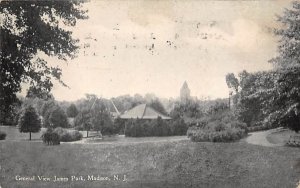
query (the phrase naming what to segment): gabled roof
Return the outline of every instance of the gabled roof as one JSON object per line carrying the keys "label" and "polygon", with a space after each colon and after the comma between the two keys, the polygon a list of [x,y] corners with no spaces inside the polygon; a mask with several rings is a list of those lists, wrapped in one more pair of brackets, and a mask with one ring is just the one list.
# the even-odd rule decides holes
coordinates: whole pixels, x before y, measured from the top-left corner
{"label": "gabled roof", "polygon": [[171,119],[170,117],[166,116],[159,112],[155,110],[151,107],[146,104],[141,104],[124,113],[124,114],[119,117],[122,119],[137,119],[135,118],[144,119],[158,119],[156,118],[161,117],[163,119]]}

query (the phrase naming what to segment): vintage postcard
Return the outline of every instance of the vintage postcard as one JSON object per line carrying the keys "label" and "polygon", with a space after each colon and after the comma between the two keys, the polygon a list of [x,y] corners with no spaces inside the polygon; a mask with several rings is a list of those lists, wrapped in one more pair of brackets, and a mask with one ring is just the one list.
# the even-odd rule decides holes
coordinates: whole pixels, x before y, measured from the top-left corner
{"label": "vintage postcard", "polygon": [[111,188],[182,188],[187,187],[202,188],[255,188],[259,187],[276,188],[293,188],[300,187],[300,56],[300,1],[283,0],[74,0],[0,0],[0,188]]}

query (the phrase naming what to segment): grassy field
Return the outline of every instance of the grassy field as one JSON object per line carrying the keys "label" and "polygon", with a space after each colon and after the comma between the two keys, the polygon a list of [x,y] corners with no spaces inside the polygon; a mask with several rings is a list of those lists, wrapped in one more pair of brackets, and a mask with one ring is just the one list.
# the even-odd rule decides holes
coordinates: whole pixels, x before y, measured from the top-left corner
{"label": "grassy field", "polygon": [[[275,148],[251,145],[243,142],[233,143],[192,143],[188,140],[180,141],[142,143],[112,144],[74,144],[64,143],[58,146],[46,146],[40,142],[18,141],[0,141],[0,184],[3,188],[26,187],[51,187],[55,188],[66,187],[76,187],[80,188],[87,187],[124,187],[128,188],[153,187],[157,188],[180,187],[220,187],[224,188],[241,187],[280,187],[295,188],[300,178],[300,148],[279,147]],[[35,176],[35,181],[18,181],[14,178],[18,176]],[[54,182],[54,176],[68,178],[68,182]],[[49,177],[51,181],[40,181],[37,176]],[[72,176],[78,177],[82,176],[83,180],[72,181]],[[92,176],[103,177],[93,181],[87,178]],[[118,175],[119,180],[113,179],[114,175]],[[125,174],[127,180],[122,182]]]}
{"label": "grassy field", "polygon": [[[20,133],[18,128],[15,126],[0,126],[0,131],[2,131],[6,133],[7,134],[6,139],[7,140],[29,140],[29,133]],[[42,133],[46,131],[46,128],[41,128],[40,132],[36,133],[32,133],[32,140],[41,140]],[[79,131],[82,133],[83,137],[86,137],[87,133],[86,131]],[[90,133],[92,132],[91,130]]]}
{"label": "grassy field", "polygon": [[271,134],[266,137],[269,142],[275,144],[281,143],[285,143],[289,140],[290,136],[295,134],[295,132],[290,130],[284,129],[282,130],[281,130],[277,132],[275,132]]}

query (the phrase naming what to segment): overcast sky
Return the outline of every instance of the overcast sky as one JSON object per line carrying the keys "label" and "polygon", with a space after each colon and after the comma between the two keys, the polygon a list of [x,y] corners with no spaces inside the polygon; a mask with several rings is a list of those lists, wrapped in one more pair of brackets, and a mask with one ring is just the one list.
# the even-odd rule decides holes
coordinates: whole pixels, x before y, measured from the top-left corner
{"label": "overcast sky", "polygon": [[183,1],[156,1],[152,0],[118,1],[100,1],[96,0],[84,5],[89,11],[89,20],[79,21],[74,31],[74,36],[80,39],[82,44],[89,43],[90,47],[81,50],[77,58],[66,63],[53,59],[49,59],[49,63],[53,65],[58,64],[63,68],[63,81],[69,85],[70,89],[63,87],[56,82],[53,91],[54,97],[59,100],[75,100],[83,97],[86,92],[109,98],[125,94],[146,93],[153,93],[161,97],[178,97],[181,85],[186,80],[191,90],[191,95],[199,97],[208,96],[212,98],[227,97],[228,89],[225,80],[225,75],[230,72],[238,73],[243,70],[252,71],[266,70],[272,67],[267,61],[276,54],[276,38],[269,32],[269,28],[278,27],[275,15],[282,14],[284,7],[290,6],[288,0],[278,1],[274,0],[258,1]]}

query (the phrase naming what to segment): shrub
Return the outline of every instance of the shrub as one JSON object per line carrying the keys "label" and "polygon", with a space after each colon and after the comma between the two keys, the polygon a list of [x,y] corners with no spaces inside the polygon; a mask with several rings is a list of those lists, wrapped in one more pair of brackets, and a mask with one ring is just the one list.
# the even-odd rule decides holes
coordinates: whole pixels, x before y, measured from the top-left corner
{"label": "shrub", "polygon": [[189,126],[185,123],[183,119],[167,120],[169,121],[163,120],[159,117],[159,118],[152,120],[140,120],[142,119],[129,120],[125,122],[125,136],[136,137],[159,136],[184,135],[186,135],[187,130]]}
{"label": "shrub", "polygon": [[228,128],[220,131],[216,131],[208,129],[204,129],[196,128],[198,129],[193,128],[195,129],[189,129],[187,134],[191,141],[198,142],[229,142],[234,141],[240,139],[246,135],[246,134],[245,130],[238,128]]}
{"label": "shrub", "polygon": [[170,122],[171,126],[171,134],[174,135],[185,135],[187,134],[188,126],[184,121],[183,119],[177,119],[175,120]]}
{"label": "shrub", "polygon": [[53,132],[57,134],[58,136],[59,134],[59,140],[63,142],[69,142],[81,140],[83,136],[82,135],[79,131],[75,130],[67,130],[60,127],[56,127],[58,128],[55,128]]}
{"label": "shrub", "polygon": [[0,140],[5,140],[6,137],[6,133],[1,131],[0,132]]}
{"label": "shrub", "polygon": [[59,145],[60,143],[60,139],[58,134],[51,129],[48,129],[44,134],[43,132],[42,138],[43,142],[47,144],[48,145]]}

